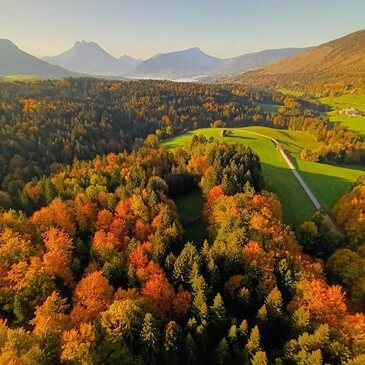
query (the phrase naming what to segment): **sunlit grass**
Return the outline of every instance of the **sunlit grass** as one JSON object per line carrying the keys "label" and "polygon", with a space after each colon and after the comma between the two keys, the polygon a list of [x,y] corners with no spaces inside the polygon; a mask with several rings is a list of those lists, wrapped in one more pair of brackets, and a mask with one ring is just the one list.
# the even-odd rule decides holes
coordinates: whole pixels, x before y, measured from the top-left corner
{"label": "sunlit grass", "polygon": [[249,127],[237,129],[231,128],[233,135],[224,138],[219,135],[220,129],[207,128],[188,132],[182,135],[170,138],[162,143],[169,149],[183,145],[195,135],[200,133],[208,138],[213,137],[222,141],[243,143],[257,153],[260,158],[266,189],[275,193],[283,205],[284,221],[289,224],[300,224],[314,213],[315,209],[272,142],[266,138],[248,133],[255,132],[277,139],[291,155],[292,159],[298,170],[321,204],[330,210],[342,194],[349,190],[359,176],[365,173],[365,168],[361,166],[341,167],[304,161],[299,158],[300,152],[303,148],[314,149],[317,143],[311,135],[306,132],[282,130],[264,127]]}

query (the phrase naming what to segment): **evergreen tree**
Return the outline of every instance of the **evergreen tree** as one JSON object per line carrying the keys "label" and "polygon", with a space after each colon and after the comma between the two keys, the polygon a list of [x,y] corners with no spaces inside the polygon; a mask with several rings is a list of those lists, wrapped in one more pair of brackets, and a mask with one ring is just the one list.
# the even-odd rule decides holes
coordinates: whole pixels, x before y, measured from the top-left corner
{"label": "evergreen tree", "polygon": [[57,197],[58,193],[56,188],[52,182],[51,183],[50,179],[45,179],[43,187],[45,200],[45,203],[48,204],[56,197]]}
{"label": "evergreen tree", "polygon": [[174,321],[170,321],[166,326],[165,333],[165,337],[163,349],[164,355],[164,360],[165,364],[173,365],[178,364],[180,356],[180,352],[182,343],[182,331],[179,325]]}
{"label": "evergreen tree", "polygon": [[184,364],[188,365],[192,365],[196,364],[196,351],[197,351],[195,342],[192,336],[189,331],[185,339],[184,350]]}
{"label": "evergreen tree", "polygon": [[223,338],[219,343],[215,350],[214,349],[213,358],[213,364],[218,365],[223,365],[230,364],[233,362],[232,361],[228,344],[226,338]]}
{"label": "evergreen tree", "polygon": [[19,324],[23,324],[29,319],[30,313],[28,301],[19,293],[17,293],[14,298],[13,311],[15,317],[16,317],[17,321]]}
{"label": "evergreen tree", "polygon": [[258,326],[256,326],[251,330],[250,335],[248,341],[245,347],[246,355],[248,359],[252,359],[255,354],[259,351],[261,350],[261,343],[260,345],[261,339],[260,334]]}
{"label": "evergreen tree", "polygon": [[252,358],[251,363],[251,365],[268,365],[268,361],[267,358],[266,353],[262,351],[258,351]]}
{"label": "evergreen tree", "polygon": [[145,316],[140,335],[140,340],[142,347],[143,356],[146,363],[152,365],[156,363],[156,360],[159,349],[159,336],[158,323],[152,315],[151,313],[147,313]]}

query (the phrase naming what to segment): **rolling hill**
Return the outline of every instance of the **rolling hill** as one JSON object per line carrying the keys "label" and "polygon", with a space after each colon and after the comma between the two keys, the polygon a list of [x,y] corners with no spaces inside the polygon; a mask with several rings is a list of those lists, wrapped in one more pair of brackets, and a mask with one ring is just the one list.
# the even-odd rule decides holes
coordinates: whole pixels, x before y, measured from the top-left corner
{"label": "rolling hill", "polygon": [[58,66],[52,65],[29,54],[21,50],[13,43],[9,40],[5,39],[0,39],[0,75],[4,76],[15,75],[25,75],[36,76],[42,78],[58,78],[74,76],[81,76],[81,75]]}
{"label": "rolling hill", "polygon": [[272,87],[276,88],[281,87],[296,90],[320,92],[327,88],[340,88],[344,89],[365,87],[365,29],[326,43],[319,46],[310,48],[296,55],[276,63],[248,73],[237,80],[255,86]]}
{"label": "rolling hill", "polygon": [[56,56],[50,57],[45,57],[42,59],[52,64],[60,66],[76,72],[80,72],[93,75],[114,76],[124,76],[133,72],[140,61],[129,56],[125,55],[119,58],[115,58],[94,42],[77,41],[71,49]]}

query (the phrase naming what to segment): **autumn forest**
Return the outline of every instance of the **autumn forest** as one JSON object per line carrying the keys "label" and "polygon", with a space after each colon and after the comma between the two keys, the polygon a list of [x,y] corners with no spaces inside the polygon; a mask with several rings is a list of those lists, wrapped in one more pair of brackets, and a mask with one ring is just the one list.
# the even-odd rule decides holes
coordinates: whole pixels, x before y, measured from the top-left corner
{"label": "autumn forest", "polygon": [[[329,120],[326,107],[310,95],[298,96],[231,83],[221,84],[179,83],[164,81],[111,81],[88,78],[67,78],[59,80],[0,82],[0,364],[170,364],[335,364],[358,365],[365,363],[365,183],[364,176],[340,199],[330,213],[336,226],[334,230],[319,211],[300,226],[288,225],[283,221],[282,206],[265,181],[259,155],[243,143],[230,143],[198,135],[170,151],[160,144],[164,140],[198,128],[230,128],[256,125],[308,133],[318,143],[315,150],[302,149],[302,160],[333,165],[365,165],[365,140],[362,135]],[[183,223],[176,202],[197,190],[204,201],[199,217],[205,232],[205,239],[188,242],[185,238],[190,226]],[[276,105],[276,110],[268,110],[264,105]]]}

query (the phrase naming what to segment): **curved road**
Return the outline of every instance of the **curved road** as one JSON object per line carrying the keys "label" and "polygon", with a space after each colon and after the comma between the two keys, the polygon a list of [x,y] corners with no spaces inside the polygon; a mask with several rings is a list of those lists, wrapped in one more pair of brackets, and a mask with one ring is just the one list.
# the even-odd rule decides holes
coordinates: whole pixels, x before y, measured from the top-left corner
{"label": "curved road", "polygon": [[[250,131],[244,129],[240,129],[247,133],[252,134],[269,139],[272,141],[292,172],[303,189],[314,206],[318,210],[320,211],[321,205],[300,175],[294,166],[284,150],[281,146],[279,142],[275,139],[266,135]],[[333,228],[337,232],[339,232],[336,226],[328,214],[324,214],[324,218]]]}

